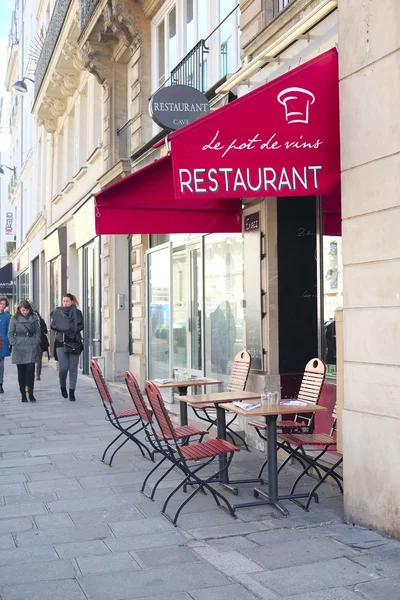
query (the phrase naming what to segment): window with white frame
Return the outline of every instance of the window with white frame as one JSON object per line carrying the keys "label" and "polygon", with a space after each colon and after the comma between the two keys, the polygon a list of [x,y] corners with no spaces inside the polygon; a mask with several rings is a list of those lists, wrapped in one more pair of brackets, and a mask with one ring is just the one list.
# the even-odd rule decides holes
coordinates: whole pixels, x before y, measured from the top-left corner
{"label": "window with white frame", "polygon": [[[152,21],[153,92],[163,85],[171,85],[171,83],[185,83],[206,91],[225,75],[232,73],[240,66],[240,40],[238,0],[169,0]],[[202,51],[191,53],[201,40],[205,40]],[[191,58],[176,70],[177,65],[190,53]],[[172,70],[175,76],[170,79]]]}

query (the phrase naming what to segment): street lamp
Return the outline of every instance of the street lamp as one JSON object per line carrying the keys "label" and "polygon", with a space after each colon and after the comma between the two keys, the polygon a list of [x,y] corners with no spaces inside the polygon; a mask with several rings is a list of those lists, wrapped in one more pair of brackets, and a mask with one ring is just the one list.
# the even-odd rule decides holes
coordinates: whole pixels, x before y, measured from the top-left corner
{"label": "street lamp", "polygon": [[33,84],[34,82],[35,81],[30,78],[25,76],[20,80],[16,81],[12,86],[13,89],[18,93],[23,94],[27,93],[28,89],[25,80],[30,80]]}
{"label": "street lamp", "polygon": [[13,172],[14,176],[16,173],[16,169],[14,166],[13,168],[3,164],[4,165],[0,165],[0,175],[4,175],[5,174],[3,166],[4,167],[8,169]]}

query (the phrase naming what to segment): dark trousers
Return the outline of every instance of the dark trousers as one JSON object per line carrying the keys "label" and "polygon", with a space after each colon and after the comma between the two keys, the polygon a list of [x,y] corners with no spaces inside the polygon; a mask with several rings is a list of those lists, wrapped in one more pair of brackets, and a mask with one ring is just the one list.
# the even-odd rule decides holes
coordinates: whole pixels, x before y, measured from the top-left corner
{"label": "dark trousers", "polygon": [[36,375],[37,379],[39,379],[41,375],[42,369],[42,363],[43,351],[39,345],[38,348],[38,352],[36,364]]}
{"label": "dark trousers", "polygon": [[35,363],[30,363],[26,364],[17,364],[18,375],[18,379],[20,390],[23,395],[28,391],[30,396],[32,393],[33,395],[34,383]]}

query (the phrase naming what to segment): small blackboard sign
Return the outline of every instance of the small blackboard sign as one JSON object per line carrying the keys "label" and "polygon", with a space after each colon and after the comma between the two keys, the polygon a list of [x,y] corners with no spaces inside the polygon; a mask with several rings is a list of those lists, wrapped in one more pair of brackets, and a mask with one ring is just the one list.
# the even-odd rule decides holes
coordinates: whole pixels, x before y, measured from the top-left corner
{"label": "small blackboard sign", "polygon": [[264,369],[262,337],[262,299],[261,276],[261,244],[260,213],[258,212],[245,216],[244,221],[244,286],[246,302],[245,303],[245,316],[246,348],[252,358],[251,370],[257,370],[261,371]]}

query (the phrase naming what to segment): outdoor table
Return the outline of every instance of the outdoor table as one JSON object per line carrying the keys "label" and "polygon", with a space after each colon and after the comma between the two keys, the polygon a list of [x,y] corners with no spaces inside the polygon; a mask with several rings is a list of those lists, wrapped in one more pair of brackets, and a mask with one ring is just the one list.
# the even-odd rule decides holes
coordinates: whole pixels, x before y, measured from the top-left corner
{"label": "outdoor table", "polygon": [[[187,402],[199,408],[211,404],[215,405],[217,416],[217,434],[218,438],[226,440],[226,427],[225,410],[219,406],[228,402],[243,401],[260,400],[260,394],[246,391],[227,391],[223,392],[211,393],[191,396],[180,396],[180,404],[185,406],[185,421],[181,421],[181,425],[187,425]],[[252,483],[263,482],[261,478],[242,480],[237,480],[233,481],[229,479],[228,469],[224,468],[226,465],[226,455],[222,454],[219,458],[220,469],[224,469],[218,481],[227,489],[237,495],[239,490],[231,484]]]}
{"label": "outdoor table", "polygon": [[[177,388],[180,397],[184,396],[187,397],[188,387],[197,387],[209,385],[217,385],[222,382],[219,380],[207,378],[191,378],[184,380],[169,380],[165,383],[161,383],[156,380],[152,380],[159,389],[170,388]],[[187,425],[188,421],[187,404],[184,402],[180,402],[180,419],[181,425]],[[189,396],[190,399],[201,396]]]}
{"label": "outdoor table", "polygon": [[[272,505],[279,509],[285,517],[289,516],[289,511],[281,504],[280,500],[291,500],[309,497],[309,494],[295,494],[279,495],[278,490],[277,438],[277,416],[287,414],[293,414],[294,404],[289,404],[289,400],[283,400],[279,403],[268,405],[263,405],[252,410],[246,410],[232,403],[222,404],[218,406],[220,413],[217,417],[221,422],[220,429],[222,436],[225,422],[225,414],[221,415],[227,410],[246,417],[256,417],[260,416],[264,417],[267,425],[268,486],[268,493],[254,487],[254,495],[256,499],[260,496],[265,500],[238,504],[234,506],[238,508],[256,506],[265,504]],[[320,411],[327,411],[326,407],[306,402],[301,408],[301,413],[312,413]]]}

